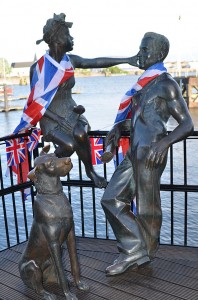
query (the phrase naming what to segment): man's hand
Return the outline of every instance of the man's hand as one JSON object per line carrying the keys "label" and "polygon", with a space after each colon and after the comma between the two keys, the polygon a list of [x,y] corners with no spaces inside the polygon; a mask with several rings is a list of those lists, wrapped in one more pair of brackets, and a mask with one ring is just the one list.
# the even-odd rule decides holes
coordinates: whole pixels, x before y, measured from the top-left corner
{"label": "man's hand", "polygon": [[159,167],[159,165],[163,164],[164,161],[166,157],[168,151],[169,145],[166,144],[164,140],[162,140],[156,143],[152,143],[150,147],[150,151],[149,152],[146,160],[146,164],[145,166],[147,169],[151,169]]}
{"label": "man's hand", "polygon": [[103,163],[107,163],[111,161],[114,155],[115,149],[118,144],[118,142],[121,136],[121,131],[118,125],[115,125],[109,132],[105,140],[105,151],[101,157],[101,159]]}
{"label": "man's hand", "polygon": [[119,127],[120,126],[115,125],[108,133],[105,140],[105,148],[106,150],[107,146],[113,143],[115,147],[118,145],[118,142],[121,136],[121,131]]}

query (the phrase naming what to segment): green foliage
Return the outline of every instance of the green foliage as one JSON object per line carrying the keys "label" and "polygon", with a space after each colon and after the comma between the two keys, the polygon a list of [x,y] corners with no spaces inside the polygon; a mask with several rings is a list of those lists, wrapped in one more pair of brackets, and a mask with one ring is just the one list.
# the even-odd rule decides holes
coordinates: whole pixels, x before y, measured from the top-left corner
{"label": "green foliage", "polygon": [[108,68],[103,69],[103,71],[101,71],[107,75],[116,74],[128,74],[128,72],[121,69],[117,66],[113,66]]}
{"label": "green foliage", "polygon": [[8,62],[5,58],[0,58],[0,78],[4,78],[4,76],[9,75],[11,72],[11,67]]}
{"label": "green foliage", "polygon": [[87,76],[91,75],[91,70],[90,69],[86,69],[76,68],[75,71],[76,74],[80,75]]}

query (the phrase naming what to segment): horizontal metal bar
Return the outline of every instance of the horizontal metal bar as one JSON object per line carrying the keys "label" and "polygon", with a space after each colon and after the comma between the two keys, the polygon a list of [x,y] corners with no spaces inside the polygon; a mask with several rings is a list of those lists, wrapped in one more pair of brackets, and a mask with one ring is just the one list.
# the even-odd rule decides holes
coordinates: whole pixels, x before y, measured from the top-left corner
{"label": "horizontal metal bar", "polygon": [[[161,184],[160,186],[160,190],[163,191],[172,191],[189,192],[198,192],[198,186],[196,185],[183,185],[165,184]],[[93,182],[92,181],[78,180],[71,180],[67,181],[62,181],[62,185],[65,186],[70,186],[87,187],[95,187]],[[107,183],[109,183],[108,181]]]}
{"label": "horizontal metal bar", "polygon": [[23,183],[11,186],[12,187],[5,188],[1,190],[0,191],[0,196],[1,196],[13,193],[14,192],[20,191],[20,190],[31,187],[33,184],[33,182],[29,181],[24,183]]}
{"label": "horizontal metal bar", "polygon": [[198,192],[198,186],[196,185],[177,185],[171,184],[173,185],[169,184],[161,184],[160,186],[160,190],[163,191],[170,191],[187,192]]}
{"label": "horizontal metal bar", "polygon": [[31,132],[32,130],[26,133],[14,134],[12,134],[7,136],[1,137],[0,138],[0,142],[3,141],[10,140],[15,138],[22,137],[30,136],[31,134]]}
{"label": "horizontal metal bar", "polygon": [[[198,192],[198,186],[196,185],[181,185],[161,184],[160,186],[160,190],[163,191],[169,191],[188,192]],[[14,185],[11,187],[0,190],[0,196],[13,193],[32,186],[33,184],[33,182],[32,181],[28,181],[28,182],[20,184]],[[88,180],[66,180],[62,181],[61,181],[63,186],[67,186],[84,187],[95,187],[94,183],[92,181]]]}
{"label": "horizontal metal bar", "polygon": [[[89,131],[88,134],[89,136],[98,137],[106,137],[106,136],[109,131],[104,131],[98,130],[100,131]],[[186,138],[188,139],[192,138],[194,136],[198,136],[198,131],[193,131],[193,133],[189,136]],[[130,136],[130,131],[122,131],[121,134],[123,136]],[[167,131],[167,133],[171,133],[173,131]]]}

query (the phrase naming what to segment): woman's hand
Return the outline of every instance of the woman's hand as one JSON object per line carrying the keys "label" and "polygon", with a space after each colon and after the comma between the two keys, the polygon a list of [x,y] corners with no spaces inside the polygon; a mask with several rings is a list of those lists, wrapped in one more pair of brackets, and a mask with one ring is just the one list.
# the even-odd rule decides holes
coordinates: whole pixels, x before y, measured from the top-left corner
{"label": "woman's hand", "polygon": [[138,67],[138,56],[136,55],[134,56],[129,58],[128,64],[130,64],[132,66]]}
{"label": "woman's hand", "polygon": [[80,105],[76,106],[74,106],[73,111],[74,112],[80,115],[84,113],[85,111],[85,110],[84,106]]}

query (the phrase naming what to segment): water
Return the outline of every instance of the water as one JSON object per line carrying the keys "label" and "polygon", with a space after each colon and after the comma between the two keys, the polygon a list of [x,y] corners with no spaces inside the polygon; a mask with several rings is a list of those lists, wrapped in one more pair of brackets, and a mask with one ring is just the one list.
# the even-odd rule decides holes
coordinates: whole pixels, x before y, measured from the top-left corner
{"label": "water", "polygon": [[[136,80],[137,76],[117,76],[107,77],[100,76],[94,77],[76,78],[76,84],[73,91],[79,93],[72,96],[77,103],[83,105],[86,109],[85,115],[89,121],[92,130],[109,130],[113,124],[114,120],[121,97],[132,85]],[[198,225],[197,218],[198,214],[197,193],[188,193],[188,245],[193,246],[198,246]],[[184,218],[184,193],[178,192],[174,192],[174,243],[179,245],[183,244],[184,228],[183,230]],[[161,192],[163,216],[163,221],[161,233],[161,243],[170,243],[170,228],[171,224],[170,213],[171,209],[170,198],[170,192]],[[196,140],[191,139],[187,141],[188,155],[188,171],[187,169],[188,184],[198,185],[198,172],[195,166],[198,159],[197,154]],[[84,213],[85,235],[93,237],[93,216],[92,191],[87,188],[83,188],[84,206]],[[7,113],[0,113],[0,136],[4,136],[10,134],[19,122],[22,112],[20,111],[11,111]],[[174,145],[177,155],[174,159],[174,165],[176,169],[173,180],[175,184],[183,184],[184,180],[183,171],[184,171],[182,142]],[[96,220],[98,228],[97,236],[102,238],[105,237],[105,219],[103,211],[100,204],[100,200],[104,191],[96,188]],[[79,221],[81,217],[80,188],[76,187],[72,187],[72,195],[76,195],[72,199],[72,205],[74,213],[74,218],[77,235],[81,235],[81,225]],[[13,245],[16,241],[13,220],[13,208],[11,196],[5,196],[10,235]],[[15,193],[17,205],[17,219],[19,224],[20,242],[25,238],[22,203],[20,193]],[[24,96],[29,94],[29,86],[13,86],[14,92],[14,97]],[[31,213],[32,207],[31,201],[26,200],[26,211],[28,219],[28,228],[31,228],[32,217]],[[71,172],[71,179],[78,179],[77,155],[72,156],[74,167]],[[189,110],[195,125],[195,129],[198,130],[198,109],[193,109]],[[170,172],[168,163],[162,177],[162,183],[170,183]],[[1,157],[4,162],[3,167],[3,175],[6,169],[5,145],[0,145]],[[0,232],[0,251],[3,244],[6,245],[4,225]],[[113,162],[107,165],[107,179],[110,179],[114,170]],[[9,104],[17,106],[23,106],[26,100],[19,100],[15,101],[9,101]],[[0,201],[0,224],[4,224],[3,215],[2,203]],[[176,126],[176,122],[171,119],[168,124],[168,129],[171,130]],[[102,164],[95,167],[98,173],[102,174],[103,170]],[[4,178],[4,187],[9,186],[9,178]],[[112,239],[114,235],[109,227],[109,234]],[[87,179],[85,173],[82,178]]]}

